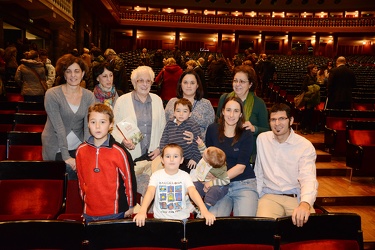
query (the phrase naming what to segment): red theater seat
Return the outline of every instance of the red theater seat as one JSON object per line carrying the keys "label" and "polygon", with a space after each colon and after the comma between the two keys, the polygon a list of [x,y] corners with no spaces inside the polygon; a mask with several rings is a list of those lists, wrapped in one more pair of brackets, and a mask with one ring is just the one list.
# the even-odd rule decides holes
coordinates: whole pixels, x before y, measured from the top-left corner
{"label": "red theater seat", "polygon": [[0,166],[0,220],[39,219],[55,219],[60,214],[64,204],[65,196],[65,163],[56,161],[1,161]]}
{"label": "red theater seat", "polygon": [[361,218],[358,214],[344,213],[339,213],[331,214],[311,214],[307,223],[302,227],[297,227],[294,225],[290,216],[277,219],[277,230],[281,240],[280,245],[280,250],[320,250],[324,249],[335,250],[359,250],[363,249],[363,235],[361,229]]}
{"label": "red theater seat", "polygon": [[201,219],[189,220],[186,223],[186,237],[188,241],[188,245],[189,249],[200,250],[207,249],[211,250],[216,249],[259,249],[264,250],[268,249],[270,250],[275,248],[278,243],[275,237],[276,233],[276,220],[271,218],[251,217],[218,217],[212,226],[207,226],[205,220]]}
{"label": "red theater seat", "polygon": [[7,160],[22,160],[39,161],[43,161],[42,153],[41,132],[29,132],[11,131],[7,133]]}

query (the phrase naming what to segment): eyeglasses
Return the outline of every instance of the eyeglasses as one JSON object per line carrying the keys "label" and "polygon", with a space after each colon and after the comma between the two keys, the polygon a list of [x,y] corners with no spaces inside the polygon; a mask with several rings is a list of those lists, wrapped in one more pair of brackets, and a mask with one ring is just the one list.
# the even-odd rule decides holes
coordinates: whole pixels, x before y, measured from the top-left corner
{"label": "eyeglasses", "polygon": [[270,121],[271,123],[275,123],[277,121],[282,122],[290,118],[286,117],[280,117],[278,118],[271,118]]}
{"label": "eyeglasses", "polygon": [[234,79],[233,82],[233,83],[238,84],[236,83],[244,84],[250,82],[247,80],[248,81]]}
{"label": "eyeglasses", "polygon": [[138,81],[136,82],[142,84],[146,82],[147,84],[151,84],[153,82],[150,80],[139,79],[135,81]]}

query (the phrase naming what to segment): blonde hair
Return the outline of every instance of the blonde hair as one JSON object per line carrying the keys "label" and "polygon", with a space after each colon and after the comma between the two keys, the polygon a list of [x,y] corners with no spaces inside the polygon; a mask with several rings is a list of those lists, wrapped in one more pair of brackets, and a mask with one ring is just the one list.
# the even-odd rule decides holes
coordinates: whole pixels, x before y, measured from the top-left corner
{"label": "blonde hair", "polygon": [[188,66],[192,66],[193,68],[197,66],[197,62],[193,60],[190,60],[186,62],[187,67]]}
{"label": "blonde hair", "polygon": [[175,59],[171,57],[171,58],[166,59],[165,65],[167,66],[171,65],[175,65],[176,64],[176,60]]}
{"label": "blonde hair", "polygon": [[206,160],[208,164],[214,168],[219,168],[225,165],[226,163],[226,155],[222,149],[212,146],[207,148],[205,153],[206,155]]}

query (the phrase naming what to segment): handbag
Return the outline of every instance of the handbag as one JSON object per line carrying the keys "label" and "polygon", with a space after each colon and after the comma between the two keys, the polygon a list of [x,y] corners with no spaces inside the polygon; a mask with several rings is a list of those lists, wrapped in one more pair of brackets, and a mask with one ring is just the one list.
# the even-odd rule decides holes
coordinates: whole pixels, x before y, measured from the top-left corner
{"label": "handbag", "polygon": [[28,67],[37,77],[39,79],[40,83],[42,86],[45,92],[47,91],[48,87],[47,82],[46,84],[46,80],[41,79],[40,75],[35,71],[36,70],[30,67]]}
{"label": "handbag", "polygon": [[302,92],[302,93],[294,97],[294,101],[295,107],[300,108],[304,106],[305,104],[304,98],[305,92]]}

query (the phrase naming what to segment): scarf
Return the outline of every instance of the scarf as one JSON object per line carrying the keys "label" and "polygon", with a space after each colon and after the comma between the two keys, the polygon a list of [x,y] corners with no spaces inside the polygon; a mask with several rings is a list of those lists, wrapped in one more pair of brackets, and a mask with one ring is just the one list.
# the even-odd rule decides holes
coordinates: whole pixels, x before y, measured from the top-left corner
{"label": "scarf", "polygon": [[97,84],[94,89],[94,94],[96,99],[100,101],[99,102],[107,105],[111,107],[113,106],[113,103],[115,99],[116,93],[116,91],[115,86],[112,86],[111,90],[108,92],[102,89],[100,84]]}
{"label": "scarf", "polygon": [[[244,115],[245,121],[249,121],[250,117],[252,113],[252,111],[254,104],[254,93],[250,91],[249,91],[247,96],[244,102],[243,101],[244,111]],[[230,93],[229,93],[227,97],[233,97],[235,96],[235,92],[234,91]]]}

